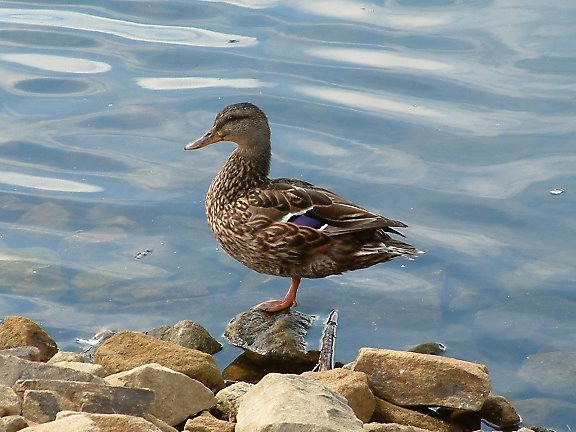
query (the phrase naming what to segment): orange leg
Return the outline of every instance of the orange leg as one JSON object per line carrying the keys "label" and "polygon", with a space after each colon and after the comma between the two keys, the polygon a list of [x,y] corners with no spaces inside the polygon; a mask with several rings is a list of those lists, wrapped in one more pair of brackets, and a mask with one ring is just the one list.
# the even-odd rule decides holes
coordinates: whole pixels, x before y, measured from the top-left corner
{"label": "orange leg", "polygon": [[276,312],[284,310],[296,305],[296,296],[297,292],[301,279],[300,277],[294,276],[291,283],[290,287],[285,296],[282,300],[269,300],[261,303],[253,307],[255,309],[259,309],[268,312]]}

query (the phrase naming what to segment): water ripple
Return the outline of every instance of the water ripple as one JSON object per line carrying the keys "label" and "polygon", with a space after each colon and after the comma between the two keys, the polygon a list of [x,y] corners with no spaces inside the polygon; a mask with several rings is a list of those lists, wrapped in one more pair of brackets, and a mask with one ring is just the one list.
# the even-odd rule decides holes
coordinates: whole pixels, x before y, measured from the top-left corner
{"label": "water ripple", "polygon": [[[167,44],[208,47],[243,47],[255,45],[258,41],[254,38],[238,35],[228,34],[190,27],[153,25],[108,18],[81,13],[58,10],[42,9],[31,9],[27,10],[5,8],[0,15],[0,22],[12,24],[21,24],[54,27],[102,33],[108,34],[132,40]],[[231,40],[235,40],[234,44],[230,44]]]}
{"label": "water ripple", "polygon": [[107,63],[78,58],[52,55],[36,54],[24,54],[15,53],[0,55],[0,60],[6,61],[40,69],[47,71],[72,73],[81,74],[87,74],[102,73],[111,70],[111,66]]}
{"label": "water ripple", "polygon": [[99,192],[103,190],[101,187],[94,185],[56,178],[42,176],[38,176],[12,172],[4,171],[0,171],[0,183],[4,183],[10,185],[37,189],[50,191],[71,192]]}
{"label": "water ripple", "polygon": [[211,77],[193,77],[163,78],[151,77],[149,78],[140,78],[135,81],[142,87],[151,90],[167,90],[188,89],[211,88],[223,87],[234,88],[242,88],[244,89],[270,87],[275,85],[257,79],[245,78],[230,79]]}

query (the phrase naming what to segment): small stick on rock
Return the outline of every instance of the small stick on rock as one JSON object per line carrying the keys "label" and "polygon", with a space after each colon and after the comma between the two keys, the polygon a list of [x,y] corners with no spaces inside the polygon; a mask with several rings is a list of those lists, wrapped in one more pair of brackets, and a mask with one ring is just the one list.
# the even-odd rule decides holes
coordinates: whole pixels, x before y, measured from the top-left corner
{"label": "small stick on rock", "polygon": [[327,318],[321,339],[319,360],[317,366],[312,370],[317,371],[322,371],[334,369],[335,342],[336,340],[336,332],[338,321],[338,310],[332,310]]}

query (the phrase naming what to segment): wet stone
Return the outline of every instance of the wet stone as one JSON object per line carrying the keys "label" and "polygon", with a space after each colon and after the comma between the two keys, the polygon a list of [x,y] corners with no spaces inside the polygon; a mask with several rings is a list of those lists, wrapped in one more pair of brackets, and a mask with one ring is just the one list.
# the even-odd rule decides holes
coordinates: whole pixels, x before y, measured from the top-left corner
{"label": "wet stone", "polygon": [[286,373],[299,374],[306,371],[311,371],[318,362],[319,355],[319,351],[309,351],[304,357],[293,359],[286,359],[275,357],[264,356],[250,351],[245,351],[226,367],[223,372],[223,377],[228,380],[233,381],[243,381],[249,383],[256,383],[269,373]]}
{"label": "wet stone", "polygon": [[249,310],[239,314],[233,318],[226,328],[224,335],[230,344],[266,356],[287,359],[296,359],[305,357],[307,353],[305,339],[308,330],[314,321],[313,317],[297,311],[289,310],[272,314],[259,310]]}
{"label": "wet stone", "polygon": [[208,331],[202,325],[190,320],[183,320],[171,326],[162,326],[145,333],[161,340],[171,342],[189,348],[195,349],[209,354],[213,354],[222,350],[222,344],[212,337]]}
{"label": "wet stone", "polygon": [[502,396],[491,394],[484,403],[480,412],[480,416],[491,424],[494,425],[500,429],[504,429],[515,428],[521,423],[521,419],[517,412],[507,399]]}
{"label": "wet stone", "polygon": [[0,327],[0,349],[6,349],[30,346],[38,348],[40,352],[38,358],[39,361],[46,361],[52,357],[58,350],[56,342],[35,322],[27,318],[19,316],[10,316],[5,318]]}

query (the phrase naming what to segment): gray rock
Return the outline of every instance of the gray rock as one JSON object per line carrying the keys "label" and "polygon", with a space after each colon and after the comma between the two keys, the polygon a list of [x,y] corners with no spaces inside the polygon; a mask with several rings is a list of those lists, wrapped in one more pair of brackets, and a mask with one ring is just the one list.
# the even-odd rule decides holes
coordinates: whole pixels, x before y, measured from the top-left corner
{"label": "gray rock", "polygon": [[0,384],[6,385],[12,387],[18,380],[25,379],[41,379],[64,380],[89,382],[105,384],[104,380],[91,374],[67,368],[62,368],[47,364],[25,360],[16,357],[0,355]]}
{"label": "gray rock", "polygon": [[342,396],[315,381],[296,375],[269,374],[247,392],[241,399],[237,417],[236,432],[298,432],[302,431],[317,432],[363,432],[362,423],[355,415]]}
{"label": "gray rock", "polygon": [[[15,386],[16,391],[23,394],[25,399],[27,393],[31,394],[34,391],[45,391],[57,394],[58,398],[49,399],[53,405],[60,405],[56,412],[68,409],[78,411],[96,413],[115,413],[141,416],[148,411],[154,398],[154,392],[148,389],[128,388],[82,382],[37,379],[39,380],[25,380],[17,382]],[[36,400],[40,397],[35,395]]]}
{"label": "gray rock", "polygon": [[231,344],[262,355],[284,359],[301,358],[307,355],[305,338],[307,331],[314,321],[313,317],[296,311],[290,310],[272,314],[259,310],[252,309],[236,315],[227,326],[224,335]]}
{"label": "gray rock", "polygon": [[371,390],[377,396],[401,406],[413,406],[418,405],[439,406],[476,411],[480,410],[490,391],[490,380],[486,366],[456,359],[409,352],[369,348],[362,348],[353,366],[353,370],[365,372],[368,376]]}
{"label": "gray rock", "polygon": [[3,421],[5,428],[5,432],[16,432],[28,427],[28,422],[23,416],[19,415],[13,415],[7,416],[1,418],[0,420]]}
{"label": "gray rock", "polygon": [[9,355],[17,357],[25,360],[34,361],[41,361],[41,354],[39,348],[32,346],[22,346],[20,347],[4,349],[0,350],[0,355]]}
{"label": "gray rock", "polygon": [[221,390],[216,394],[217,404],[212,411],[216,413],[219,418],[235,421],[237,414],[240,400],[254,384],[243,382],[237,382]]}
{"label": "gray rock", "polygon": [[23,392],[22,413],[26,420],[35,423],[46,423],[55,420],[57,413],[63,410],[74,410],[75,406],[71,401],[64,397],[60,396],[57,392],[48,390],[27,390]]}
{"label": "gray rock", "polygon": [[161,340],[171,342],[181,346],[198,350],[209,354],[213,354],[222,350],[222,344],[212,337],[208,331],[202,325],[190,320],[182,320],[172,326],[162,326],[145,333]]}
{"label": "gray rock", "polygon": [[128,371],[110,375],[105,379],[110,385],[137,388],[147,388],[153,390],[156,396],[149,410],[150,414],[172,426],[178,425],[189,417],[214,406],[217,402],[211,390],[198,381],[180,373],[155,363],[138,367]]}
{"label": "gray rock", "polygon": [[8,416],[13,415],[19,415],[21,411],[21,402],[18,396],[11,387],[4,385],[0,385],[0,417]]}
{"label": "gray rock", "polygon": [[53,357],[48,360],[47,364],[53,364],[59,362],[65,361],[70,362],[84,362],[84,356],[80,353],[74,352],[58,351]]}

